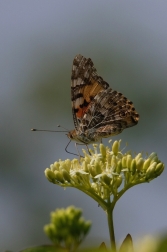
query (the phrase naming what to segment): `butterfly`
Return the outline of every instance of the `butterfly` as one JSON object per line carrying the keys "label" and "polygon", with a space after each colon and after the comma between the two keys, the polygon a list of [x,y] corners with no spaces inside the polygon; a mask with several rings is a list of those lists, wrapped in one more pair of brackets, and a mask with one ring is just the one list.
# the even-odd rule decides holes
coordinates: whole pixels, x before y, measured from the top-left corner
{"label": "butterfly", "polygon": [[121,133],[125,129],[133,126],[137,124],[139,119],[139,115],[136,111],[134,107],[132,102],[125,97],[120,93],[110,88],[108,83],[100,76],[98,74],[91,59],[90,60],[79,54],[74,58],[73,62],[71,80],[71,91],[72,111],[75,128],[74,130],[69,131],[67,135],[69,139],[86,145],[91,143],[100,142],[102,138],[106,138]]}

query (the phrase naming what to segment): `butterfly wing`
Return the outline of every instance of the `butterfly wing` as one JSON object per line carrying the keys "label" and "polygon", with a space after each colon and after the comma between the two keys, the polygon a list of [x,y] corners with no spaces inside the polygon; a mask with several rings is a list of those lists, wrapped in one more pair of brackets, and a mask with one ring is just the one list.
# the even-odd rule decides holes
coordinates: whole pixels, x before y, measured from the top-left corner
{"label": "butterfly wing", "polygon": [[100,138],[118,134],[122,132],[122,130],[126,128],[131,127],[137,124],[139,119],[139,115],[136,111],[134,107],[132,102],[125,97],[120,93],[109,88],[108,89],[100,91],[94,98],[91,103],[91,105],[86,112],[83,118],[81,126],[82,131],[94,131]]}
{"label": "butterfly wing", "polygon": [[79,128],[84,115],[88,110],[90,105],[94,98],[100,91],[105,90],[109,87],[108,83],[106,82],[98,75],[93,63],[91,59],[89,58],[87,59],[83,57],[83,56],[79,54],[74,59],[72,68],[71,83],[71,89],[72,109],[74,124],[77,131]]}

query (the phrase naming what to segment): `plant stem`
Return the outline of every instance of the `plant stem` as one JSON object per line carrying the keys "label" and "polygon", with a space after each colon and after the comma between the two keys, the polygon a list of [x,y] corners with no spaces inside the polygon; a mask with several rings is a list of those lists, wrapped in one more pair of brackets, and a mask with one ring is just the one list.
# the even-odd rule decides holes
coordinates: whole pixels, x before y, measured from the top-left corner
{"label": "plant stem", "polygon": [[114,209],[112,205],[110,204],[108,208],[107,209],[107,215],[108,223],[110,238],[110,240],[112,252],[116,252],[116,248],[115,235],[114,231],[113,216],[113,209]]}

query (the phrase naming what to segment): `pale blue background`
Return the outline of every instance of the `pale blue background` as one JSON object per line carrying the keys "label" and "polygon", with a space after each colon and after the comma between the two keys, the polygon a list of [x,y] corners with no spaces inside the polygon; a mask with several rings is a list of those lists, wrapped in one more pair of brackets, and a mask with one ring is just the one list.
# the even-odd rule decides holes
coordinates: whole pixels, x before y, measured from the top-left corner
{"label": "pale blue background", "polygon": [[[44,176],[44,169],[60,158],[65,159],[74,157],[67,154],[64,150],[68,140],[64,133],[34,133],[30,131],[32,127],[57,130],[56,124],[61,124],[70,129],[73,128],[70,97],[70,80],[72,61],[75,55],[79,53],[92,58],[99,73],[108,82],[112,88],[121,92],[134,102],[135,106],[141,117],[138,125],[125,131],[112,139],[122,139],[122,149],[128,141],[128,149],[132,149],[137,152],[157,152],[162,162],[167,163],[167,40],[167,2],[159,0],[146,0],[106,1],[94,0],[90,1],[64,0],[58,1],[54,0],[44,1],[0,0],[0,126],[1,130],[0,153],[1,158],[0,163],[1,174],[0,179],[0,251],[8,250],[17,251],[29,246],[50,243],[43,231],[43,226],[49,222],[49,213],[56,208],[65,207],[72,204],[83,209],[84,217],[93,221],[92,229],[86,241],[88,245],[92,239],[97,247],[103,240],[109,244],[108,228],[105,214],[95,202],[81,192],[73,189],[63,189],[48,182]],[[121,241],[129,233],[135,238],[148,234],[160,234],[167,230],[167,171],[163,175],[150,183],[137,186],[129,190],[120,200],[116,206],[114,214],[115,230],[117,242]],[[70,144],[71,151],[75,151],[74,144]]]}

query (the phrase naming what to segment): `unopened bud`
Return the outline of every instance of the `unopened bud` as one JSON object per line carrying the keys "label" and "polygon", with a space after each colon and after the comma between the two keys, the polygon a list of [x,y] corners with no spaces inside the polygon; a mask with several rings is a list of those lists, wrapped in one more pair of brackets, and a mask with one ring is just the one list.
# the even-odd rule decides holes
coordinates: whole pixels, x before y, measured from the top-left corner
{"label": "unopened bud", "polygon": [[154,163],[152,163],[149,167],[146,172],[146,180],[149,180],[154,178],[153,174],[154,174],[157,164],[155,161]]}
{"label": "unopened bud", "polygon": [[108,185],[110,185],[111,179],[111,178],[106,175],[108,174],[103,174],[101,178],[104,183]]}
{"label": "unopened bud", "polygon": [[62,183],[64,183],[64,181],[62,173],[58,171],[54,171],[55,177],[56,180]]}
{"label": "unopened bud", "polygon": [[119,160],[117,164],[116,171],[119,175],[122,169],[122,162],[120,161]]}
{"label": "unopened bud", "polygon": [[96,174],[96,175],[101,173],[102,172],[101,168],[102,164],[101,160],[99,163],[99,161],[95,161],[94,167]]}
{"label": "unopened bud", "polygon": [[53,162],[55,163],[50,166],[50,167],[52,171],[59,170],[60,164],[57,162]]}
{"label": "unopened bud", "polygon": [[68,181],[69,183],[71,180],[71,178],[68,172],[64,169],[63,168],[62,173],[64,180]]}
{"label": "unopened bud", "polygon": [[125,168],[127,167],[126,162],[126,157],[125,155],[122,159],[122,167]]}
{"label": "unopened bud", "polygon": [[137,160],[133,159],[130,166],[130,170],[132,173],[132,175],[134,175],[136,171],[136,161]]}
{"label": "unopened bud", "polygon": [[69,173],[71,165],[71,160],[67,159],[66,161],[65,159],[66,169]]}
{"label": "unopened bud", "polygon": [[100,147],[100,151],[104,159],[106,156],[106,148],[101,142]]}
{"label": "unopened bud", "polygon": [[148,168],[150,164],[150,160],[151,161],[148,157],[148,159],[144,161],[143,168],[143,169],[145,172]]}
{"label": "unopened bud", "polygon": [[159,161],[157,156],[156,156],[152,158],[150,164],[154,163],[155,162],[159,163],[157,162]]}
{"label": "unopened bud", "polygon": [[139,158],[138,160],[137,158],[136,166],[137,170],[141,170],[143,166],[144,162],[143,158]]}
{"label": "unopened bud", "polygon": [[131,155],[127,155],[127,161],[126,159],[127,168],[130,168],[132,160],[132,156]]}
{"label": "unopened bud", "polygon": [[120,141],[115,141],[112,146],[112,150],[115,155],[117,155],[119,150],[120,145]]}
{"label": "unopened bud", "polygon": [[164,168],[164,164],[163,163],[159,163],[159,165],[158,163],[155,169],[156,177],[158,176],[163,172]]}
{"label": "unopened bud", "polygon": [[117,176],[115,182],[115,183],[117,187],[117,188],[121,185],[122,181],[122,176]]}
{"label": "unopened bud", "polygon": [[148,158],[151,159],[155,158],[156,156],[157,158],[157,154],[154,152],[152,152],[149,156]]}
{"label": "unopened bud", "polygon": [[51,182],[53,182],[56,178],[56,177],[55,173],[48,168],[46,168],[44,172],[45,175],[47,179]]}
{"label": "unopened bud", "polygon": [[135,159],[137,162],[139,158],[140,159],[142,156],[142,155],[140,152],[135,158]]}

